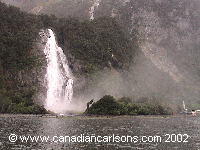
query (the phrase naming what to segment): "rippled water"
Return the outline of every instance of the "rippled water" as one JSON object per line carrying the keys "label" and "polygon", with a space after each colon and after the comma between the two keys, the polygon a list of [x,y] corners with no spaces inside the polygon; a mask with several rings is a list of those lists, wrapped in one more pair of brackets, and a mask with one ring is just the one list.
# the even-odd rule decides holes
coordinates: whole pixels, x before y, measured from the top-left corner
{"label": "rippled water", "polygon": [[[200,149],[200,134],[199,136],[200,128],[200,117],[184,116],[173,116],[169,117],[153,116],[143,117],[145,116],[135,117],[130,116],[112,117],[88,117],[82,116],[57,118],[53,117],[24,116],[14,115],[0,115],[0,149],[4,150],[17,149],[53,149],[57,150],[62,149],[66,150],[71,149],[83,150],[104,149],[112,150],[113,149],[123,149],[127,150],[132,149],[150,149],[171,150],[175,149],[188,150],[196,150]],[[96,143],[53,143],[49,142],[41,143],[31,142],[23,143],[18,140],[16,143],[9,142],[8,138],[11,133],[18,135],[27,135],[35,136],[33,135],[52,136],[78,136],[82,134],[89,135],[98,135],[102,136],[115,134],[116,135],[127,136],[125,135],[136,136],[143,136],[141,135],[149,136],[171,134],[188,134],[190,137],[187,143],[179,142],[181,143],[175,142],[165,143],[163,140],[162,143]]]}

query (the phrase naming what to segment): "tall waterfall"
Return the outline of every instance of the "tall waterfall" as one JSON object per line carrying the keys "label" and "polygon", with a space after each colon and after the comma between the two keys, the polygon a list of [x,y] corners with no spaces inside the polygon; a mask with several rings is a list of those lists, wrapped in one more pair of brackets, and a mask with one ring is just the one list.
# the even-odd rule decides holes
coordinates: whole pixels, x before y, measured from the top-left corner
{"label": "tall waterfall", "polygon": [[68,65],[67,60],[64,54],[62,49],[57,45],[54,33],[51,29],[48,29],[49,34],[48,36],[48,40],[44,50],[45,56],[46,54],[47,64],[46,80],[47,82],[47,92],[46,103],[45,105],[46,109],[52,111],[56,113],[64,113],[67,109],[67,107],[72,100],[73,92],[73,78]]}
{"label": "tall waterfall", "polygon": [[93,5],[91,7],[89,12],[90,16],[90,20],[94,20],[94,16],[95,10],[96,9],[99,7],[101,0],[94,0]]}

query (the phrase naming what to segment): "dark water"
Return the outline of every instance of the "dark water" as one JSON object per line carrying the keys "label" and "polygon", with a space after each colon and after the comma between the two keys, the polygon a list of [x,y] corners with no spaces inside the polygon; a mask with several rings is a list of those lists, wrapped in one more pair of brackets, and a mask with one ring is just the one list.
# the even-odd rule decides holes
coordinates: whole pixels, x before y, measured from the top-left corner
{"label": "dark water", "polygon": [[[127,150],[132,149],[142,149],[146,150],[150,149],[169,150],[179,149],[184,150],[196,150],[200,149],[200,117],[184,116],[173,116],[165,118],[160,116],[158,117],[151,116],[147,117],[142,116],[140,117],[131,117],[127,116],[117,117],[80,117],[63,117],[61,118],[47,117],[25,116],[5,115],[0,115],[0,149],[4,150],[19,149],[49,149],[49,150],[53,149],[57,150],[61,149],[66,150],[77,150],[85,150],[106,149],[110,150],[115,149],[123,149]],[[61,143],[62,142],[55,143],[51,141],[43,142],[32,142],[30,141],[26,142],[22,142],[18,139],[15,143],[11,143],[8,138],[11,133],[20,136],[51,136],[49,137],[58,136],[79,136],[82,134],[86,135],[105,136],[115,135],[124,136],[153,136],[158,135],[163,137],[161,142],[143,142],[139,141],[135,143],[127,142],[107,142],[103,143],[93,142],[89,143],[85,142],[79,143],[71,143],[67,142]],[[167,134],[173,134],[171,139],[167,139],[169,135],[165,136]],[[188,138],[186,137],[186,133],[190,137]],[[172,142],[165,143],[169,140]],[[184,135],[182,139],[180,135]],[[179,138],[176,139],[177,134]],[[173,135],[175,138],[173,139]],[[183,142],[185,139],[185,143]]]}

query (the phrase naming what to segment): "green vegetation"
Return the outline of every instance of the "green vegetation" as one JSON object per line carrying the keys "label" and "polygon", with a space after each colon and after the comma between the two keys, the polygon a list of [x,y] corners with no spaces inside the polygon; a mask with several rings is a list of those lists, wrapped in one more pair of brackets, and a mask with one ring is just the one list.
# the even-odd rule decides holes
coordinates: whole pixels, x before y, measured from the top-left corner
{"label": "green vegetation", "polygon": [[105,67],[109,67],[111,66],[117,69],[128,68],[130,64],[133,59],[134,51],[130,43],[131,43],[125,35],[122,29],[113,18],[100,18],[93,21],[87,21],[81,22],[76,20],[70,21],[72,20],[66,20],[63,26],[59,32],[59,40],[64,47],[70,49],[70,53],[77,59],[82,61],[84,65],[82,72],[89,72],[89,73],[94,71],[101,70]]}
{"label": "green vegetation", "polygon": [[29,114],[44,114],[48,112],[43,108],[43,107],[36,104],[32,101],[32,94],[34,93],[30,93],[26,92],[27,93],[19,92],[9,93],[5,90],[1,90],[0,93],[0,112],[3,113],[12,113]]}
{"label": "green vegetation", "polygon": [[21,77],[29,72],[33,69],[39,66],[41,61],[37,55],[33,52],[38,34],[41,25],[36,16],[22,12],[17,8],[10,6],[9,7],[2,3],[0,3],[0,113],[45,113],[42,107],[37,105],[33,103],[34,87],[37,86],[29,81],[25,81],[25,79],[19,79],[21,73]]}
{"label": "green vegetation", "polygon": [[92,115],[168,115],[172,114],[172,109],[171,109],[168,107],[161,105],[163,104],[157,103],[153,103],[145,102],[141,103],[137,102],[131,102],[133,101],[129,98],[122,98],[117,101],[115,98],[109,95],[107,95],[105,96],[95,103],[87,110],[86,110],[85,114]]}
{"label": "green vegetation", "polygon": [[4,69],[13,73],[18,72],[16,71],[27,69],[31,69],[31,67],[34,67],[36,60],[35,56],[31,55],[30,54],[39,31],[39,24],[37,21],[37,17],[32,15],[21,12],[18,8],[12,7],[8,7],[0,2],[0,56],[0,63],[3,68]]}
{"label": "green vegetation", "polygon": [[[89,75],[94,73],[107,67],[108,68],[112,67],[116,69],[128,69],[133,60],[135,52],[138,48],[138,44],[135,42],[129,40],[122,28],[117,22],[114,18],[105,17],[99,18],[92,21],[87,20],[83,21],[78,20],[73,18],[65,18],[59,19],[54,16],[41,15],[39,17],[42,23],[44,28],[52,28],[57,36],[58,43],[63,49],[65,54],[70,62],[71,70],[72,68],[74,74]],[[73,64],[77,64],[78,62],[78,66]]]}
{"label": "green vegetation", "polygon": [[188,110],[189,111],[196,110],[200,110],[200,101],[190,101],[192,102],[188,102],[187,101],[186,106]]}
{"label": "green vegetation", "polygon": [[92,105],[86,112],[88,114],[103,115],[120,115],[121,109],[120,104],[116,102],[116,99],[115,101],[114,97],[107,95],[105,96],[95,103],[93,104]]}
{"label": "green vegetation", "polygon": [[35,113],[36,108],[40,113],[40,107],[34,104],[34,96],[38,88],[39,84],[37,80],[30,77],[32,71],[37,72],[41,68],[44,63],[40,53],[37,52],[37,44],[40,39],[39,34],[38,34],[40,30],[49,28],[53,29],[57,36],[58,43],[63,49],[69,61],[70,67],[76,76],[83,75],[90,77],[92,75],[105,68],[128,69],[130,64],[133,60],[134,52],[138,47],[136,43],[131,43],[124,33],[122,29],[113,18],[106,17],[97,19],[93,21],[86,20],[82,21],[71,18],[57,18],[53,16],[42,15],[38,16],[26,13],[19,10],[19,9],[12,6],[8,6],[0,2],[0,112],[7,113]]}

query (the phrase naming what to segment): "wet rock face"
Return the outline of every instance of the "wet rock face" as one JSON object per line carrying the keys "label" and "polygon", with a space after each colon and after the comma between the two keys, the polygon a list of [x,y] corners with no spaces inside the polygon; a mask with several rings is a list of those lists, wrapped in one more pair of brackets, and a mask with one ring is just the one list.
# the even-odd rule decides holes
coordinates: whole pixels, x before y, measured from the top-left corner
{"label": "wet rock face", "polygon": [[[164,84],[163,79],[163,74],[170,77],[170,82],[178,83],[181,86],[183,86],[182,93],[191,93],[186,95],[194,95],[198,98],[198,94],[190,94],[194,91],[199,94],[200,77],[200,58],[199,60],[200,54],[199,47],[200,40],[199,36],[200,32],[199,25],[200,27],[200,8],[200,0],[190,0],[192,1],[184,0],[100,0],[97,8],[95,4],[96,0],[57,0],[56,2],[53,0],[49,0],[42,4],[42,0],[35,1],[29,0],[0,0],[18,7],[25,11],[39,14],[43,13],[48,14],[54,14],[58,17],[66,17],[70,16],[89,20],[91,17],[91,9],[94,5],[93,14],[94,19],[104,16],[109,16],[114,18],[118,21],[132,41],[137,40],[133,38],[136,33],[141,41],[141,52],[143,56],[137,59],[133,70],[138,73],[134,77],[138,75],[138,78],[148,80],[147,85],[157,85],[153,87],[149,87],[149,89],[161,86],[161,80]],[[78,61],[69,54],[67,57],[68,58],[70,67],[74,73],[79,73],[82,69],[82,63]],[[150,74],[154,77],[146,76],[143,78],[144,74]],[[142,85],[140,81],[136,78],[140,85]],[[175,92],[174,97],[178,97]],[[153,68],[154,72],[150,69]],[[143,91],[147,90],[142,88]],[[20,74],[20,78],[23,78]],[[35,82],[38,79],[34,79]],[[146,88],[146,85],[142,86]],[[167,90],[167,87],[163,88]],[[139,88],[138,91],[142,91]],[[167,93],[168,91],[163,92]]]}
{"label": "wet rock face", "polygon": [[35,74],[35,83],[37,87],[37,91],[34,97],[34,99],[37,103],[42,104],[44,104],[44,102],[46,95],[46,84],[44,80],[45,78],[46,70],[47,66],[46,61],[46,56],[44,54],[43,49],[44,49],[48,39],[49,35],[47,30],[41,30],[41,32],[39,34],[40,36],[36,45],[36,48],[37,50],[35,54],[41,59],[41,63],[39,67],[35,68],[32,70]]}
{"label": "wet rock face", "polygon": [[44,81],[46,70],[46,61],[45,56],[43,50],[45,47],[48,37],[49,36],[47,31],[45,30],[41,30],[36,41],[36,43],[34,47],[31,52],[31,56],[32,55],[38,58],[38,64],[30,70],[24,70],[20,71],[16,77],[16,79],[20,84],[21,88],[25,90],[27,87],[27,91],[28,90],[33,87],[36,88],[32,90],[36,90],[35,94],[33,98],[37,103],[42,104],[45,98],[46,88],[46,84]]}
{"label": "wet rock face", "polygon": [[[154,44],[164,49],[168,56],[175,65],[182,70],[186,70],[182,66],[187,64],[188,72],[192,72],[195,76],[197,79],[199,75],[198,69],[199,63],[198,57],[200,56],[198,49],[200,41],[199,36],[200,31],[199,28],[200,24],[198,20],[200,20],[200,10],[199,12],[200,3],[198,0],[194,0],[190,1],[186,0],[172,0],[174,1],[166,0],[97,0],[77,0],[73,1],[71,0],[63,1],[65,0],[54,1],[50,0],[44,1],[40,0],[36,1],[26,0],[0,0],[2,1],[16,6],[21,8],[22,10],[38,14],[44,13],[49,14],[53,14],[59,17],[66,17],[70,16],[75,17],[82,19],[86,19],[97,18],[104,16],[108,16],[116,18],[121,25],[126,29],[127,34],[133,35],[137,33],[141,38],[149,43]],[[184,76],[190,77],[187,72]],[[92,17],[91,14],[91,9],[92,10]],[[183,73],[184,71],[180,71]]]}
{"label": "wet rock face", "polygon": [[[95,17],[108,16],[112,16],[116,18],[131,36],[137,33],[143,42],[140,46],[145,47],[146,50],[143,52],[148,59],[151,59],[153,64],[160,70],[165,72],[170,75],[173,80],[181,80],[183,75],[186,80],[190,80],[193,82],[199,81],[199,67],[200,61],[196,59],[200,56],[198,49],[200,41],[199,37],[200,31],[198,27],[200,25],[199,21],[200,17],[196,14],[200,14],[199,8],[200,6],[200,2],[195,0],[188,2],[190,1],[185,0],[181,1],[157,0],[134,0],[124,1],[116,0],[118,1],[109,0],[107,1],[103,0],[100,4],[98,8],[95,13]],[[147,48],[152,46],[152,44],[154,48]],[[154,64],[155,61],[159,63]],[[164,68],[166,69],[159,69]],[[169,69],[172,68],[173,70]]]}

